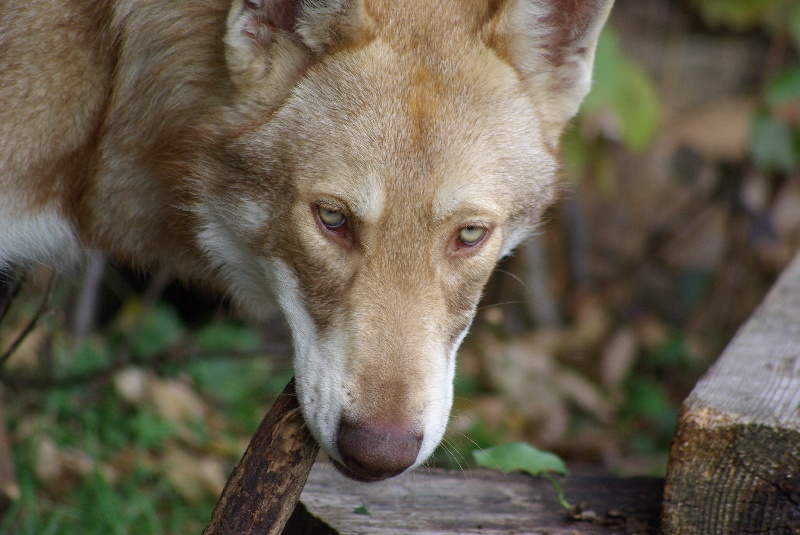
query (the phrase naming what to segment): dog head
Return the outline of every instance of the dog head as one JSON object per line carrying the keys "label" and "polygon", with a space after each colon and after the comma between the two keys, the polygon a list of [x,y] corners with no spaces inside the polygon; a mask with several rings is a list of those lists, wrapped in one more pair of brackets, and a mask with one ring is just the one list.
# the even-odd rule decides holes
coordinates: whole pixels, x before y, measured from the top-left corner
{"label": "dog head", "polygon": [[257,312],[272,287],[293,330],[298,397],[310,430],[323,448],[347,476],[368,481],[394,476],[425,461],[442,438],[451,406],[456,351],[472,320],[483,287],[498,260],[529,234],[551,198],[558,167],[557,140],[588,90],[595,43],[611,4],[610,0],[380,0],[251,0],[235,2],[229,14],[225,53],[234,91],[222,118],[225,134],[216,134],[217,149],[197,168],[200,201],[194,210],[202,222],[197,239],[238,300]]}

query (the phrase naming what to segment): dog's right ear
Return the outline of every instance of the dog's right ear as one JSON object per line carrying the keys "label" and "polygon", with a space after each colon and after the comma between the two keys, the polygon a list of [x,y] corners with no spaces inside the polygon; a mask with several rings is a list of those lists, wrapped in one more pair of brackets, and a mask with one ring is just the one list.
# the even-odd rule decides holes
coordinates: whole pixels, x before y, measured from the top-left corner
{"label": "dog's right ear", "polygon": [[257,83],[261,94],[280,94],[281,87],[286,88],[301,75],[315,57],[337,48],[365,41],[372,36],[372,23],[362,0],[234,0],[228,16],[225,39],[226,51],[226,61],[234,83],[238,87],[252,88],[252,84]]}
{"label": "dog's right ear", "polygon": [[310,61],[310,53],[293,31],[302,2],[301,0],[234,0],[228,15],[225,39],[225,59],[234,84],[240,88],[247,88],[257,82],[261,85],[274,85],[269,83],[289,79],[294,80],[307,66]]}

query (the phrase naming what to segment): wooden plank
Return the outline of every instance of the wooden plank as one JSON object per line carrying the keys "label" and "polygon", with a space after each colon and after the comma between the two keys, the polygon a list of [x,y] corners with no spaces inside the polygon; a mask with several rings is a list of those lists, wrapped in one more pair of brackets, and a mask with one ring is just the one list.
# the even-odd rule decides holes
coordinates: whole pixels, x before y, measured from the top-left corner
{"label": "wooden plank", "polygon": [[715,364],[697,385],[683,406],[671,452],[665,494],[663,530],[667,534],[743,533],[800,533],[800,255],[782,276],[752,317],[740,330]]}
{"label": "wooden plank", "polygon": [[[558,502],[555,491],[547,481],[522,474],[509,475],[483,470],[454,471],[420,469],[409,475],[381,483],[359,484],[345,479],[328,464],[317,462],[300,497],[307,512],[302,510],[287,525],[286,534],[300,533],[313,535],[356,534],[406,535],[413,534],[540,534],[557,535],[631,533],[657,533],[663,484],[663,480],[655,478],[615,478],[591,476],[573,476],[562,480],[567,499],[597,513],[595,523],[570,519]],[[358,514],[355,510],[363,506],[370,514]]]}

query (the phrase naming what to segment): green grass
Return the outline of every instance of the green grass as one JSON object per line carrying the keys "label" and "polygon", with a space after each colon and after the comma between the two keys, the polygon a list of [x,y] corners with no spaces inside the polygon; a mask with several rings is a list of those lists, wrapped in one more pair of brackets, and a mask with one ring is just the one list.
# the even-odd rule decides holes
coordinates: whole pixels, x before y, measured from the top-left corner
{"label": "green grass", "polygon": [[[196,460],[198,472],[204,463],[217,467],[213,480],[221,485],[272,401],[291,376],[291,370],[278,369],[265,357],[223,359],[229,352],[250,351],[256,355],[260,337],[254,329],[232,321],[214,323],[197,333],[188,332],[172,309],[159,305],[143,318],[129,343],[131,357],[138,365],[123,367],[151,387],[158,386],[162,395],[176,397],[159,405],[152,392],[138,400],[122,393],[116,382],[120,376],[116,370],[73,385],[22,390],[7,398],[7,418],[19,484],[19,498],[13,502],[0,523],[0,534],[39,535],[119,534],[156,535],[199,533],[206,525],[218,494],[193,482],[192,463],[175,477],[173,458]],[[104,336],[80,344],[58,339],[53,345],[53,376],[62,379],[107,368],[126,339],[122,320],[112,325]],[[177,348],[200,351],[204,358],[149,367],[149,361]],[[186,418],[170,416],[163,406],[188,408]],[[203,410],[202,418],[192,417],[191,410]],[[174,481],[178,477],[189,477],[189,484]]]}

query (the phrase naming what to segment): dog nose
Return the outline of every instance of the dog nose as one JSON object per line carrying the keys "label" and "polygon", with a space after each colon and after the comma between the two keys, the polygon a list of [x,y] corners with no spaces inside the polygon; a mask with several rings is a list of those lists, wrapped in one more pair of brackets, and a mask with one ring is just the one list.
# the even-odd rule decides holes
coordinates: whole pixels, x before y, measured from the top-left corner
{"label": "dog nose", "polygon": [[341,471],[351,478],[363,481],[377,481],[398,475],[415,463],[422,443],[422,434],[392,422],[367,422],[353,421],[343,418],[339,425],[337,444],[344,466],[337,466]]}

